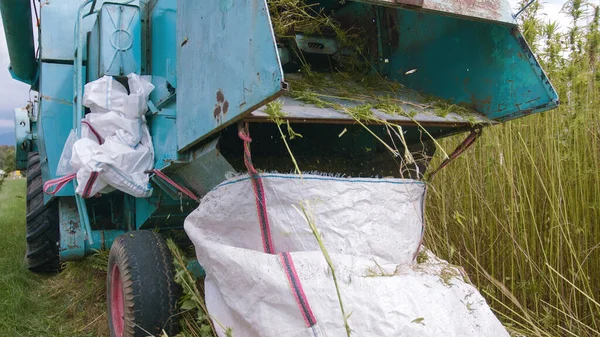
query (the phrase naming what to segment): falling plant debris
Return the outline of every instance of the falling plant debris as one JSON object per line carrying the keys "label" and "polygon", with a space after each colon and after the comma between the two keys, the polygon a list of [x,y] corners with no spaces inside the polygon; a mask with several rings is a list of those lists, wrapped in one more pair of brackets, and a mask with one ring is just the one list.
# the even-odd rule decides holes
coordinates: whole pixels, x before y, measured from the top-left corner
{"label": "falling plant debris", "polygon": [[415,323],[423,325],[426,325],[423,323],[424,319],[423,317],[418,317],[420,318],[417,318],[411,321],[411,323]]}
{"label": "falling plant debris", "polygon": [[[273,122],[277,125],[281,138],[289,154],[294,165],[296,174],[303,175],[287,141],[286,137],[281,128],[285,114],[282,110],[283,102],[278,100],[268,104],[265,111],[270,117]],[[293,131],[288,121],[287,123],[288,133],[291,139],[297,137],[301,137],[303,136]]]}

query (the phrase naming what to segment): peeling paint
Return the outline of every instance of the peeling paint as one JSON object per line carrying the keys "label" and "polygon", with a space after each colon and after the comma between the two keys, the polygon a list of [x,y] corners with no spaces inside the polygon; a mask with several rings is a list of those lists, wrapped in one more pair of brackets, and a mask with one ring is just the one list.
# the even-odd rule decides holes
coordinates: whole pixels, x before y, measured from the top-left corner
{"label": "peeling paint", "polygon": [[60,99],[49,96],[41,95],[41,97],[43,100],[56,102],[57,103],[66,105],[71,106],[73,105],[72,101],[69,101],[65,99]]}

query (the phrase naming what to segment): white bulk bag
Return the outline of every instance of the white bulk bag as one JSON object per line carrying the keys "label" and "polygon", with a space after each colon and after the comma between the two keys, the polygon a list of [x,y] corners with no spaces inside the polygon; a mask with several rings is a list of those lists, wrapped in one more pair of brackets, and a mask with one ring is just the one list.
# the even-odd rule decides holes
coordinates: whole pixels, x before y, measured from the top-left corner
{"label": "white bulk bag", "polygon": [[95,81],[87,83],[84,88],[83,105],[89,108],[92,113],[100,113],[112,111],[120,113],[129,118],[140,118],[147,110],[147,104],[150,94],[154,87],[147,76],[140,76],[136,74],[129,74],[128,77],[129,94],[123,85],[110,76],[105,76]]}
{"label": "white bulk bag", "polygon": [[[230,179],[214,189],[203,198],[199,207],[186,218],[185,229],[195,246],[198,259],[206,271],[205,290],[207,307],[220,336],[225,337],[226,333],[222,327],[231,328],[235,337],[302,336],[347,336],[331,272],[317,241],[304,216],[298,211],[302,203],[320,233],[334,266],[344,307],[353,336],[394,336],[427,337],[449,336],[508,337],[507,333],[476,289],[464,280],[459,270],[429,254],[426,262],[417,264],[414,259],[422,238],[425,185],[421,182],[405,179],[340,178],[312,175],[261,174],[261,185],[255,185],[247,175]],[[267,234],[256,212],[261,210],[256,200],[266,205],[269,229]],[[272,240],[273,254],[265,253],[265,236]]]}
{"label": "white bulk bag", "polygon": [[[91,197],[99,193],[108,193],[117,189],[136,197],[149,197],[152,192],[149,182],[149,176],[145,171],[152,169],[154,161],[153,145],[144,115],[147,110],[147,100],[154,87],[146,78],[133,74],[128,75],[129,95],[123,85],[110,76],[106,76],[85,85],[83,104],[91,110],[82,120],[82,130],[80,139],[72,132],[63,151],[58,169],[62,174],[76,173],[77,185],[76,193],[86,197]],[[64,164],[68,159],[69,165]]]}

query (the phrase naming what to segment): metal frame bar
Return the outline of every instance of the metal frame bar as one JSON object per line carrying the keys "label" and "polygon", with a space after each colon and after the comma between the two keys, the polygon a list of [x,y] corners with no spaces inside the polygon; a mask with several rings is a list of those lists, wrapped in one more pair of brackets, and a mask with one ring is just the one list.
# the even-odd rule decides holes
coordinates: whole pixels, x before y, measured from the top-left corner
{"label": "metal frame bar", "polygon": [[[89,11],[92,12],[95,6],[96,0],[87,0],[79,6],[75,27],[74,38],[75,45],[74,80],[73,118],[73,126],[76,131],[77,137],[81,137],[81,119],[83,116],[83,108],[82,104],[83,94],[83,51],[82,46],[84,37],[80,28],[84,18],[82,15],[84,9],[88,4],[93,3],[93,8]],[[75,192],[75,197],[81,224],[82,224],[86,232],[86,238],[91,247],[94,243],[90,221],[85,200]],[[75,191],[77,188],[77,181],[75,178],[73,181]]]}
{"label": "metal frame bar", "polygon": [[[73,82],[74,86],[73,93],[73,126],[76,132],[77,137],[81,137],[81,120],[83,116],[83,108],[82,104],[83,94],[83,53],[84,35],[81,29],[83,19],[98,12],[94,11],[97,0],[87,0],[80,5],[77,13],[77,17],[74,34],[75,49],[74,76]],[[86,238],[91,246],[94,244],[91,225],[85,201],[81,196],[75,193],[76,201],[80,218],[80,223],[84,226],[86,233]],[[93,4],[87,14],[83,14],[84,10],[89,4]],[[129,4],[135,0],[129,0],[118,4]],[[73,182],[75,190],[77,187],[77,182],[75,179]]]}
{"label": "metal frame bar", "polygon": [[517,19],[519,15],[523,12],[537,0],[530,0],[524,7],[520,9],[517,13],[513,14],[513,18],[516,19]]}

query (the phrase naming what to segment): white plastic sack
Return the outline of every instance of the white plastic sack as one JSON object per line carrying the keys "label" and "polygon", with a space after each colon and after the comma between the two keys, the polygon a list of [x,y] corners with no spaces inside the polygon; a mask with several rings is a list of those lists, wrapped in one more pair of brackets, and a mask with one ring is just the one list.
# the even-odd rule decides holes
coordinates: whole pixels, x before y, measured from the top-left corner
{"label": "white plastic sack", "polygon": [[195,246],[198,259],[208,275],[205,280],[206,304],[220,336],[227,336],[221,327],[231,328],[235,337],[300,336],[347,336],[331,272],[317,241],[305,218],[298,210],[301,201],[320,233],[334,266],[346,315],[353,336],[465,337],[508,337],[507,333],[476,289],[466,282],[458,269],[429,254],[426,263],[416,264],[414,258],[422,236],[424,184],[413,180],[397,179],[336,178],[311,175],[297,176],[293,175],[263,174],[262,181],[275,255],[265,253],[254,191],[249,176],[237,177],[224,182],[204,197],[200,205],[185,221],[185,229]]}
{"label": "white plastic sack", "polygon": [[85,197],[90,197],[100,193],[108,193],[115,189],[120,190],[136,197],[144,198],[150,196],[152,192],[148,176],[144,171],[152,168],[153,162],[152,150],[142,144],[132,147],[123,142],[117,135],[106,137],[104,144],[100,145],[96,141],[84,138],[76,142],[73,149],[73,155],[70,164],[77,169],[77,178],[78,184],[76,192]]}
{"label": "white plastic sack", "polygon": [[[74,132],[70,135],[58,166],[65,174],[77,172],[77,193],[85,197],[90,197],[100,193],[108,193],[117,189],[136,197],[149,197],[152,192],[149,182],[149,176],[144,172],[153,168],[154,155],[151,137],[144,116],[147,109],[147,100],[154,87],[147,79],[131,73],[127,79],[132,94],[127,94],[125,87],[108,75],[85,85],[84,104],[91,110],[82,121],[81,139],[77,139]],[[70,171],[65,166],[65,158],[69,158]]]}
{"label": "white plastic sack", "polygon": [[105,76],[95,81],[86,84],[84,90],[83,105],[87,107],[94,113],[100,113],[112,111],[120,113],[127,117],[132,119],[141,117],[147,110],[147,103],[151,92],[154,88],[147,76],[140,76],[136,74],[128,74],[129,95],[124,86],[110,76]]}
{"label": "white plastic sack", "polygon": [[72,151],[75,143],[78,139],[77,134],[72,129],[63,147],[63,151],[62,151],[56,171],[56,176],[65,176],[76,172],[77,170],[71,166],[70,162],[72,155]]}

